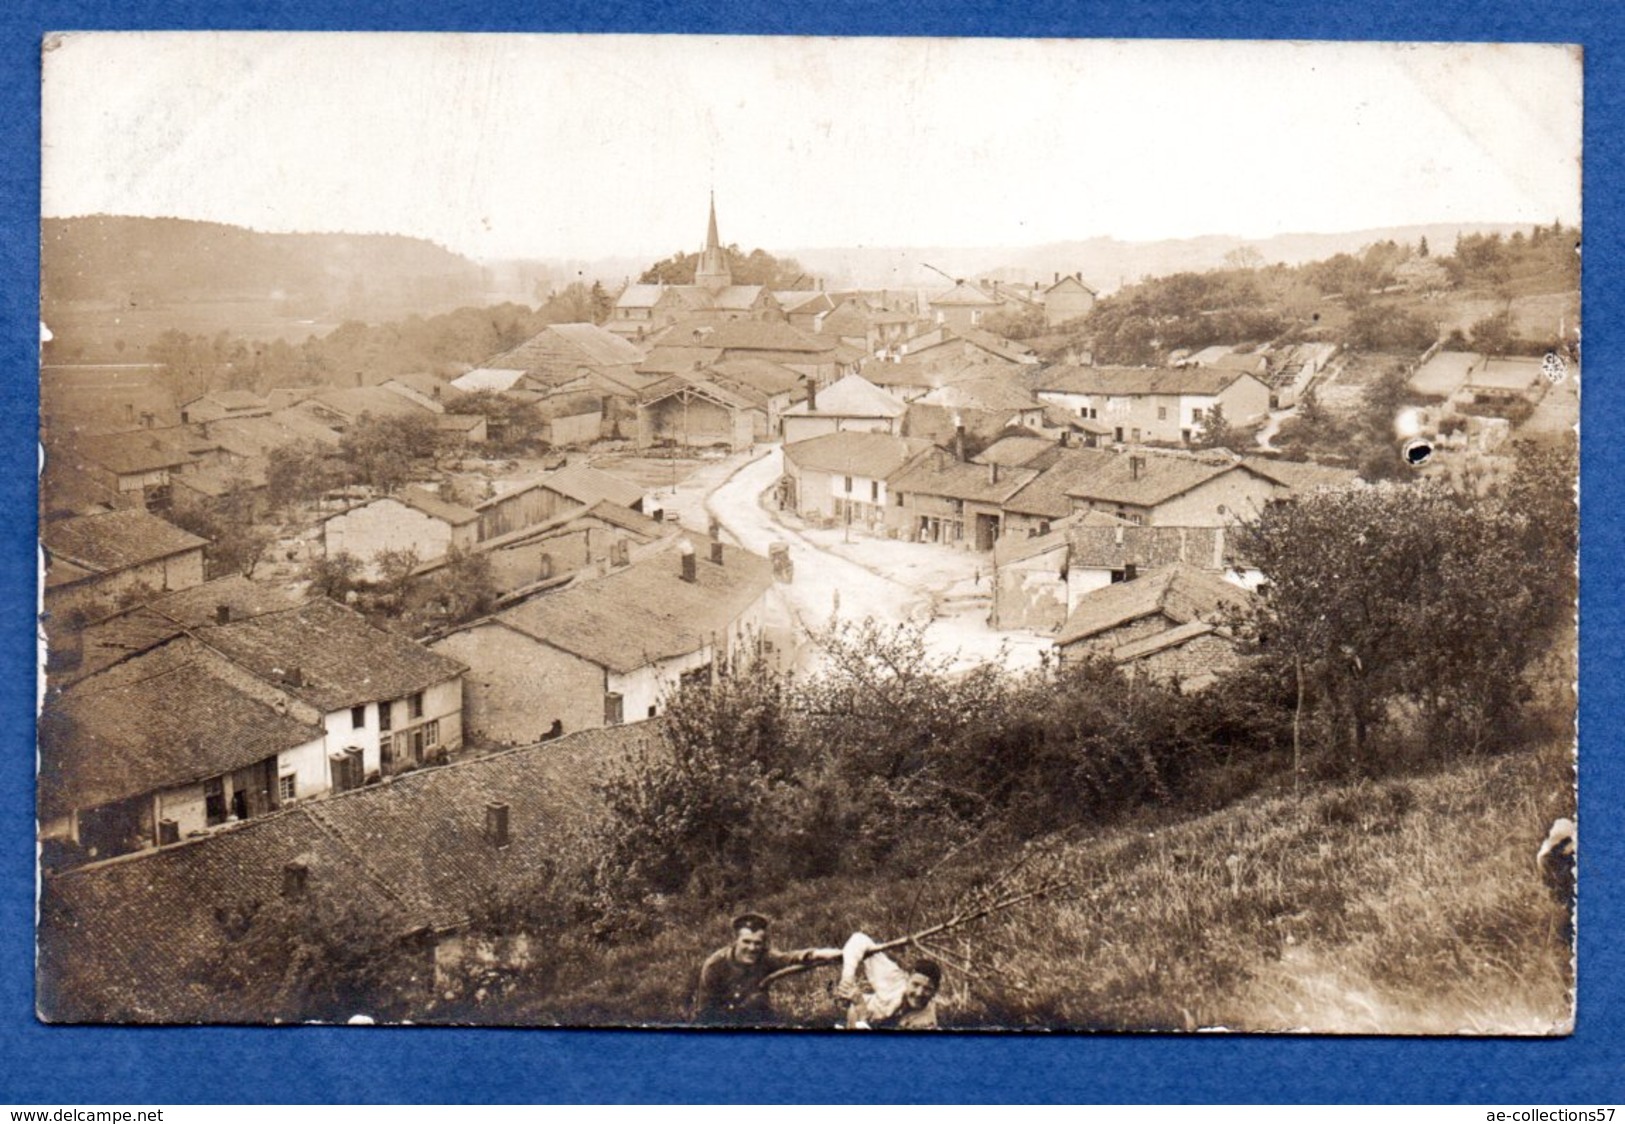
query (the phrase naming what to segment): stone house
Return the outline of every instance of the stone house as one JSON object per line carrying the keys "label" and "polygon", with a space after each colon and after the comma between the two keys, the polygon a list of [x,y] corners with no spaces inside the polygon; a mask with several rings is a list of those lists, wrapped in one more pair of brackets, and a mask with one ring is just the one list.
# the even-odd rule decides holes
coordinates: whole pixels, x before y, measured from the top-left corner
{"label": "stone house", "polygon": [[488,743],[525,743],[548,735],[652,718],[685,679],[706,679],[735,659],[752,659],[763,628],[765,598],[774,578],[768,561],[717,541],[696,545],[686,536],[672,548],[612,568],[610,572],[528,600],[447,634],[430,647],[468,665],[467,708],[471,733]]}
{"label": "stone house", "polygon": [[328,558],[345,553],[361,562],[364,576],[375,581],[379,576],[377,561],[387,551],[414,551],[420,563],[441,559],[451,550],[470,550],[478,540],[480,512],[445,500],[419,487],[406,487],[395,496],[377,499],[328,518],[323,524],[324,547]]}
{"label": "stone house", "polygon": [[40,541],[45,554],[44,605],[48,614],[59,618],[78,612],[94,615],[111,610],[117,599],[144,590],[154,594],[186,589],[204,581],[204,551],[207,541],[168,523],[140,507],[82,516],[48,521],[40,528]]}
{"label": "stone house", "polygon": [[844,431],[857,431],[899,434],[907,406],[860,375],[852,374],[821,390],[809,384],[809,393],[805,400],[785,410],[781,417],[785,444],[792,444],[825,434]]}
{"label": "stone house", "polygon": [[784,473],[779,496],[781,506],[809,519],[861,526],[873,532],[884,528],[891,495],[887,481],[933,448],[929,441],[877,432],[839,431],[786,445],[783,450]]}
{"label": "stone house", "polygon": [[1078,603],[1055,638],[1063,662],[1091,657],[1108,659],[1118,665],[1169,682],[1188,692],[1211,685],[1218,676],[1241,665],[1245,655],[1231,622],[1250,607],[1252,597],[1247,591],[1210,571],[1176,563],[1090,593]]}
{"label": "stone house", "polygon": [[1270,387],[1254,374],[1220,368],[1122,368],[1055,366],[1043,370],[1033,379],[1036,396],[1083,418],[1109,425],[1117,443],[1146,443],[1185,444],[1200,435],[1213,408],[1222,406],[1223,416],[1231,426],[1248,426],[1263,420],[1270,407]]}

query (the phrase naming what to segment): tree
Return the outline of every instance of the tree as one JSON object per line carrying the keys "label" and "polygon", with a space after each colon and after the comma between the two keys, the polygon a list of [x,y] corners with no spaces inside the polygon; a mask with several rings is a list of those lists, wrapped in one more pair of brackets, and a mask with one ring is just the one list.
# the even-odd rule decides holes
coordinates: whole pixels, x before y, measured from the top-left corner
{"label": "tree", "polygon": [[332,450],[316,440],[301,440],[272,448],[267,454],[266,478],[268,499],[275,508],[285,508],[293,504],[312,501],[328,491],[350,482],[351,478],[346,466],[336,458]]}
{"label": "tree", "polygon": [[1427,239],[1424,234],[1419,240],[1417,253],[1420,258],[1427,258],[1430,252]]}
{"label": "tree", "polygon": [[399,615],[405,607],[407,592],[414,572],[420,564],[420,558],[415,548],[409,547],[405,549],[392,549],[380,551],[374,558],[374,567],[379,576],[374,586],[382,601],[381,607],[386,614],[392,616]]}
{"label": "tree", "polygon": [[1222,402],[1217,402],[1206,411],[1203,422],[1193,435],[1190,443],[1193,448],[1202,449],[1233,449],[1241,435],[1229,422],[1225,414]]}
{"label": "tree", "polygon": [[1457,748],[1474,749],[1513,718],[1522,692],[1520,674],[1536,647],[1531,642],[1538,620],[1530,590],[1531,576],[1512,524],[1499,509],[1430,485],[1319,492],[1269,506],[1258,518],[1238,529],[1238,552],[1255,563],[1265,577],[1252,623],[1267,653],[1299,678],[1323,736],[1323,745],[1344,772],[1373,772],[1380,765],[1377,734],[1409,705],[1423,722],[1427,756],[1447,759]]}
{"label": "tree", "polygon": [[1476,321],[1470,329],[1470,341],[1473,348],[1490,356],[1503,356],[1512,349],[1514,342],[1513,320],[1510,312],[1503,310]]}
{"label": "tree", "polygon": [[[814,280],[795,259],[787,258],[780,259],[760,249],[754,249],[748,254],[742,253],[736,245],[727,245],[723,250],[733,283],[739,285],[763,285],[775,290],[810,289],[814,287]],[[689,285],[695,282],[700,254],[679,252],[652,265],[639,276],[639,284]]]}
{"label": "tree", "polygon": [[361,565],[359,560],[346,552],[336,554],[312,560],[306,567],[302,576],[309,584],[311,595],[326,597],[344,604],[349,594],[358,588]]}
{"label": "tree", "polygon": [[411,480],[418,462],[434,457],[438,442],[438,432],[433,414],[416,412],[409,414],[378,416],[366,412],[340,437],[339,456],[351,466],[357,480],[385,492],[393,491]]}

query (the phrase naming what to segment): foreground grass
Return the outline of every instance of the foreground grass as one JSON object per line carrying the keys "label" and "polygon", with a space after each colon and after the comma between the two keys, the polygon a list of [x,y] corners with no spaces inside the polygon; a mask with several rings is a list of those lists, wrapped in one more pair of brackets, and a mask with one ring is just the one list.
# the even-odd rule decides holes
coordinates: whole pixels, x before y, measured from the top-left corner
{"label": "foreground grass", "polygon": [[[1128,826],[1087,839],[1057,841],[1030,863],[1071,878],[1068,890],[947,935],[928,949],[949,967],[943,1010],[949,1025],[1149,1030],[1219,1027],[1257,1031],[1543,1034],[1570,1027],[1572,969],[1559,933],[1563,916],[1534,872],[1532,858],[1552,818],[1573,812],[1568,749],[1552,748],[1466,762],[1425,776],[1324,788],[1295,800],[1290,794],[1250,798],[1222,811],[1179,822]],[[537,977],[479,1016],[483,1022],[681,1024],[700,960],[727,940],[727,911],[689,916],[675,902],[661,932],[637,943],[560,947]],[[949,899],[976,880],[1012,865],[1016,851],[1009,848],[949,861],[930,879],[905,883],[874,877],[806,882],[752,906],[775,916],[778,945],[836,945],[855,928],[886,938],[912,932],[946,915]],[[816,1027],[834,1022],[826,969],[779,986],[774,998],[788,1021]]]}

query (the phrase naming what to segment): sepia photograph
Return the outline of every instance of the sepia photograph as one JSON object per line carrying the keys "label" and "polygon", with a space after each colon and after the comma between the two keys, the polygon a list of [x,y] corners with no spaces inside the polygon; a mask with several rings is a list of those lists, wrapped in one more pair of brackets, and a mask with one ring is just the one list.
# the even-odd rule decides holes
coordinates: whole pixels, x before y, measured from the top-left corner
{"label": "sepia photograph", "polygon": [[39,364],[40,707],[38,711],[36,1013],[42,1022],[1558,1036],[1575,1032],[1582,50],[1563,44],[267,32],[63,32],[42,43]]}

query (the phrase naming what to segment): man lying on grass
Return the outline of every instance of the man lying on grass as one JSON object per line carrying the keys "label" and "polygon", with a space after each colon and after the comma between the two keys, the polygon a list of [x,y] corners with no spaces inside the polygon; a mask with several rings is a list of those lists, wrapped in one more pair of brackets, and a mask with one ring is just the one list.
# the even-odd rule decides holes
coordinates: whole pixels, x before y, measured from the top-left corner
{"label": "man lying on grass", "polygon": [[[784,970],[840,961],[843,969],[835,994],[847,1007],[845,1026],[856,1029],[924,1029],[938,1026],[934,1000],[941,983],[941,969],[933,960],[917,960],[906,972],[864,933],[854,934],[842,949],[810,949],[783,951],[768,946],[768,920],[759,913],[744,913],[733,919],[734,941],[710,955],[701,968],[694,1004],[694,1021],[703,1025],[732,1026],[771,1026],[777,1023],[768,988]],[[857,981],[860,965],[869,988],[866,992]]]}
{"label": "man lying on grass", "polygon": [[[916,959],[906,971],[883,952],[875,951],[878,943],[862,932],[853,935],[841,951],[842,973],[836,992],[838,998],[848,1004],[846,1026],[851,1029],[935,1029],[938,1025],[935,998],[941,984],[941,967],[930,959]],[[858,983],[857,974],[860,963],[870,989],[866,994]]]}
{"label": "man lying on grass", "polygon": [[708,956],[701,969],[694,1004],[694,1020],[702,1025],[772,1026],[776,1021],[768,989],[768,976],[791,965],[831,962],[841,958],[843,951],[835,949],[807,949],[789,952],[771,948],[768,942],[769,919],[758,913],[745,913],[733,919],[734,941]]}

